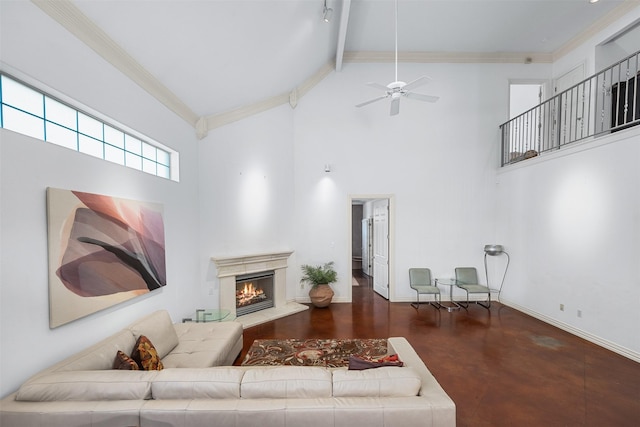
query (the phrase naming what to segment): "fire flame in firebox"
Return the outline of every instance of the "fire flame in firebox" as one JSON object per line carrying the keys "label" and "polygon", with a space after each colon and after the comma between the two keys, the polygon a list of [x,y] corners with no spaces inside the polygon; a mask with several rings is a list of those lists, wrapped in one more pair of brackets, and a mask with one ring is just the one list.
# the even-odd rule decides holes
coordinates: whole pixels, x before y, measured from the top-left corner
{"label": "fire flame in firebox", "polygon": [[255,288],[253,282],[246,282],[242,288],[236,291],[236,302],[238,307],[255,303],[260,301],[266,299],[266,297],[263,290],[259,288]]}

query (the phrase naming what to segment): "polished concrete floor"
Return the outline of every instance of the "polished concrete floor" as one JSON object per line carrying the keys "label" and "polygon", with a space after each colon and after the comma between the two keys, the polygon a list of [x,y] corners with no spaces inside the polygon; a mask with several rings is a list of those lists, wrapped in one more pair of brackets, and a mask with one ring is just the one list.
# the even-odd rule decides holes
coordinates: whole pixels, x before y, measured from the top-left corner
{"label": "polished concrete floor", "polygon": [[236,363],[240,363],[254,339],[273,338],[383,338],[402,335],[407,338],[447,393],[457,404],[457,426],[596,426],[601,427],[640,426],[640,364],[501,304],[493,302],[490,311],[475,304],[465,310],[450,312],[422,304],[417,311],[407,303],[390,303],[372,291],[370,282],[366,276],[358,275],[359,286],[353,286],[353,304],[335,303],[324,309],[315,308],[290,316],[246,329],[244,333],[244,348]]}

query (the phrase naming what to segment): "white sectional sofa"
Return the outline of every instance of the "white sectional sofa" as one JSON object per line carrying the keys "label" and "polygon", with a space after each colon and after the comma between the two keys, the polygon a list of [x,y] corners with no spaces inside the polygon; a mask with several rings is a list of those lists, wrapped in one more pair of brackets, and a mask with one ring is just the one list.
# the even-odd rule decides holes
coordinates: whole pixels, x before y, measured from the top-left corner
{"label": "white sectional sofa", "polygon": [[[138,426],[146,427],[169,426],[323,426],[455,426],[455,404],[443,390],[405,338],[389,338],[389,351],[399,355],[405,367],[387,367],[357,371],[311,367],[284,366],[280,367],[230,366],[242,349],[242,326],[235,322],[172,324],[167,312],[160,311],[141,319],[128,328],[34,376],[22,385],[19,390],[0,401],[0,427],[56,426],[65,427],[96,426],[115,427]],[[111,369],[117,350],[129,352],[140,334],[147,336],[156,348],[165,368],[160,371],[123,371]]]}

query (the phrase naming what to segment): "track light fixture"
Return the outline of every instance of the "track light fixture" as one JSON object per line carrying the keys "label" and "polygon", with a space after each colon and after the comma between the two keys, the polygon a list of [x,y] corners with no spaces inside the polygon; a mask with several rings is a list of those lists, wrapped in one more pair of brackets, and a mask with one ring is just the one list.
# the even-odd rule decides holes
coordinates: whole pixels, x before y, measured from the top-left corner
{"label": "track light fixture", "polygon": [[329,23],[331,19],[333,11],[333,9],[328,7],[327,6],[327,0],[324,0],[323,14],[323,18],[324,22]]}

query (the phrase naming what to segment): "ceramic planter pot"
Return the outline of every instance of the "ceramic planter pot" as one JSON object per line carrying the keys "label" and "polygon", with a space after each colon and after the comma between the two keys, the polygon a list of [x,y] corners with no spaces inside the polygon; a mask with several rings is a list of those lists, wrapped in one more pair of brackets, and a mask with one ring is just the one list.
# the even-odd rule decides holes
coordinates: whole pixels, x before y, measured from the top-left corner
{"label": "ceramic planter pot", "polygon": [[310,288],[309,295],[312,303],[315,307],[322,308],[327,307],[331,303],[334,292],[331,287],[327,284],[320,284]]}

